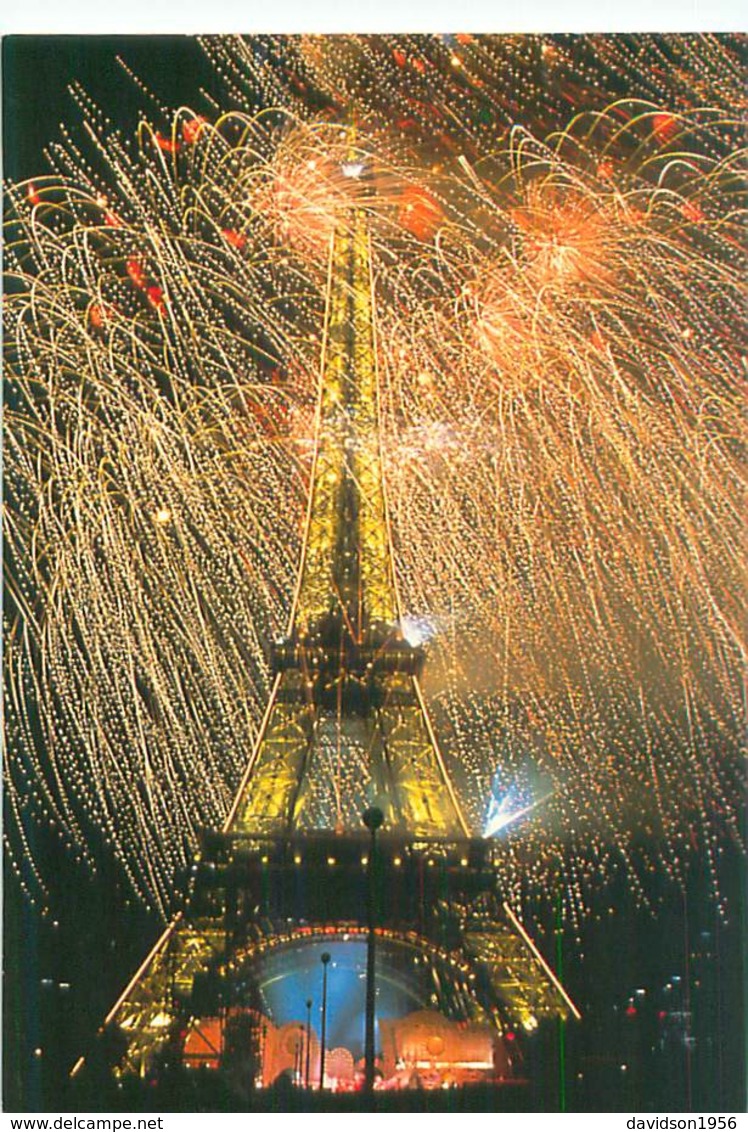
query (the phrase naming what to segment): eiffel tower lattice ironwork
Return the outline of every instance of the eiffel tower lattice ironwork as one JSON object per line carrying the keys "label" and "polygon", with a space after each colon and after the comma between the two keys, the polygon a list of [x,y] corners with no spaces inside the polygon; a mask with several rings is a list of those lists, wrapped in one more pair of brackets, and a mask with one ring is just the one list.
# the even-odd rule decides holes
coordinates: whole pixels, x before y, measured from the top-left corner
{"label": "eiffel tower lattice ironwork", "polygon": [[[394,572],[381,457],[373,291],[368,223],[359,201],[331,240],[324,341],[316,427],[316,444],[301,568],[287,636],[274,645],[272,690],[255,747],[222,831],[206,835],[196,870],[195,898],[165,931],[106,1018],[127,1040],[119,1072],[151,1074],[161,1052],[179,1042],[182,1055],[207,1015],[238,1001],[236,988],[270,953],[296,939],[362,938],[365,930],[367,838],[361,812],[375,803],[385,815],[379,839],[380,877],[379,931],[387,948],[415,954],[433,976],[428,1002],[446,1016],[494,1026],[534,1028],[544,1017],[577,1014],[574,1006],[498,891],[487,842],[471,836],[437,743],[418,681],[423,654],[403,636]],[[210,1002],[205,986],[224,988]]]}

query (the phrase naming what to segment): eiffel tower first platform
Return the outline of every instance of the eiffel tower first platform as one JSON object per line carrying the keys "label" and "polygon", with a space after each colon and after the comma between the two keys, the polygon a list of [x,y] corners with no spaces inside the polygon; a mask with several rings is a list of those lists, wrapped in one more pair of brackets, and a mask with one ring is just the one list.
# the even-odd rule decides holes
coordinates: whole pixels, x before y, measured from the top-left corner
{"label": "eiffel tower first platform", "polygon": [[[369,236],[362,196],[353,195],[350,213],[331,241],[315,450],[301,567],[287,635],[273,645],[273,685],[258,738],[223,830],[205,834],[185,910],[168,927],[111,1010],[105,1024],[119,1032],[124,1053],[114,1073],[154,1078],[169,1057],[196,1071],[245,1074],[244,1088],[271,1084],[283,1073],[307,1088],[353,1088],[362,1082],[368,1023],[369,1086],[373,1053],[381,1088],[517,1078],[519,1035],[529,1034],[547,1020],[578,1013],[496,886],[489,842],[471,835],[436,740],[418,680],[425,656],[403,636],[394,572],[381,457],[373,292]],[[383,822],[377,835],[363,824],[366,811]]]}

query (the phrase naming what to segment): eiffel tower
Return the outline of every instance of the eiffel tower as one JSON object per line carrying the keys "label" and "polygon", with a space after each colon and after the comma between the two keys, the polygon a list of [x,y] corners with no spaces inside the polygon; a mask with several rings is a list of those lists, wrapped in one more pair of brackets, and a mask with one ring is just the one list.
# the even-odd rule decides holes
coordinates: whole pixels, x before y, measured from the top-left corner
{"label": "eiffel tower", "polygon": [[[273,644],[273,685],[255,746],[223,829],[206,834],[195,867],[192,900],[164,932],[109,1013],[105,1023],[123,1034],[127,1049],[116,1072],[152,1076],[165,1049],[220,1069],[223,1039],[220,1020],[242,1006],[267,1013],[262,986],[288,978],[310,948],[316,960],[327,945],[354,946],[366,938],[369,852],[377,845],[379,979],[388,980],[387,966],[410,972],[393,974],[389,983],[407,982],[410,1005],[468,1026],[489,1027],[495,1035],[532,1031],[545,1019],[579,1015],[518,919],[499,894],[488,841],[472,837],[439,749],[418,681],[424,653],[404,637],[394,572],[381,456],[373,290],[369,233],[360,189],[331,241],[315,450],[301,567],[287,635]],[[362,824],[362,812],[375,804],[385,819],[376,843]],[[303,1000],[296,1010],[296,1032],[303,1018]]]}

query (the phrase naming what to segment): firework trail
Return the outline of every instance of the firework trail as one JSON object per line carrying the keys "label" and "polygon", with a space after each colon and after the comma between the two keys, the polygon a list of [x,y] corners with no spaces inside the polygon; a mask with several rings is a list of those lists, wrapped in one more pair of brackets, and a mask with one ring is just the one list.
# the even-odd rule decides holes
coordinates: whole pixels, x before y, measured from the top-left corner
{"label": "firework trail", "polygon": [[[479,834],[498,769],[507,788],[533,766],[537,791],[497,840],[497,868],[514,899],[564,878],[566,909],[582,910],[592,885],[623,866],[644,896],[646,867],[680,875],[689,846],[706,856],[714,875],[725,838],[737,838],[740,788],[742,633],[744,155],[739,152],[743,41],[724,37],[481,37],[459,36],[211,39],[203,44],[225,86],[227,102],[142,121],[136,140],[120,136],[77,88],[84,130],[49,146],[50,173],[8,190],[6,316],[7,767],[10,860],[33,900],[45,900],[27,838],[34,820],[54,825],[63,844],[94,868],[89,831],[102,830],[140,897],[167,914],[176,872],[192,853],[198,826],[220,826],[249,754],[268,689],[265,643],[284,627],[292,597],[311,461],[327,242],[351,190],[341,173],[354,120],[360,159],[367,163],[378,309],[384,452],[400,590],[411,623],[432,640],[425,682],[449,764]],[[651,846],[643,871],[636,844]]]}

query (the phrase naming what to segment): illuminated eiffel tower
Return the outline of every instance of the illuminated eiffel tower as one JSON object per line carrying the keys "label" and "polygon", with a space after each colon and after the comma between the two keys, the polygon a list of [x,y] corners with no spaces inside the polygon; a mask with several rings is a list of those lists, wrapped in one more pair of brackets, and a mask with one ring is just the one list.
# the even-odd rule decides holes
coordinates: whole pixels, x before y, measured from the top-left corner
{"label": "illuminated eiffel tower", "polygon": [[[166,930],[105,1020],[123,1034],[127,1047],[117,1072],[153,1076],[164,1051],[176,1049],[183,1062],[221,1068],[226,1018],[244,1009],[277,1025],[266,995],[304,971],[312,954],[316,979],[323,948],[361,947],[366,938],[369,835],[361,821],[366,807],[377,806],[385,817],[377,846],[379,987],[401,986],[408,1009],[501,1034],[533,1030],[543,1019],[577,1012],[513,913],[498,894],[488,842],[471,836],[437,744],[418,682],[423,653],[404,638],[394,575],[381,457],[373,295],[368,228],[360,195],[331,243],[315,452],[301,568],[287,635],[273,646],[273,685],[257,741],[223,830],[207,835],[194,870],[193,900]],[[291,1006],[299,1030],[306,994]]]}

